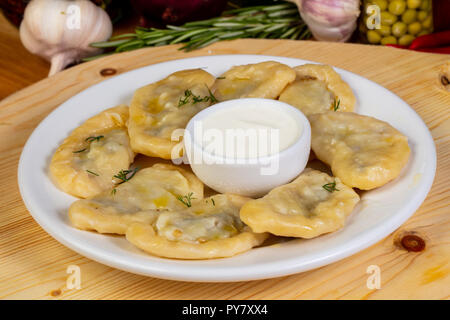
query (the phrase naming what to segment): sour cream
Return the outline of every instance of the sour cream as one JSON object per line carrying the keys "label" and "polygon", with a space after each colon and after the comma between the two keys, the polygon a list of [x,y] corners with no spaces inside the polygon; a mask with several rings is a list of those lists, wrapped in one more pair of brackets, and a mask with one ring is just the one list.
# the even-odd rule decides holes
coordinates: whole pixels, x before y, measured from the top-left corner
{"label": "sour cream", "polygon": [[225,101],[214,105],[201,111],[190,120],[186,128],[183,138],[186,156],[193,171],[206,185],[221,193],[233,193],[248,196],[261,196],[275,187],[289,182],[297,176],[305,167],[309,157],[311,134],[309,122],[305,116],[297,109],[285,103],[274,100],[249,98]]}
{"label": "sour cream", "polygon": [[251,100],[250,103],[237,103],[213,112],[194,123],[195,137],[195,143],[203,147],[202,149],[220,157],[241,159],[246,158],[258,158],[276,154],[290,147],[294,142],[298,140],[302,130],[302,124],[294,118],[290,112],[282,108],[275,108],[270,104],[266,104],[262,103],[258,100]]}

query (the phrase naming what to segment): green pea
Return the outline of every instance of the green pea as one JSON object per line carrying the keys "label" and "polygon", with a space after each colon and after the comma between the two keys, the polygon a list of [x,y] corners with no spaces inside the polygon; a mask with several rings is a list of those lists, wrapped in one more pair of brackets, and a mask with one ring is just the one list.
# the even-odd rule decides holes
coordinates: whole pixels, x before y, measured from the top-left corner
{"label": "green pea", "polygon": [[393,36],[387,36],[389,37],[384,37],[381,39],[381,43],[382,45],[391,44],[397,44],[397,39]]}
{"label": "green pea", "polygon": [[388,5],[388,4],[387,0],[371,0],[372,4],[377,5],[379,6],[380,10],[381,11],[385,11],[387,9]]}
{"label": "green pea", "polygon": [[420,9],[423,10],[428,10],[429,8],[429,4],[430,6],[429,0],[422,0],[422,2],[420,6]]}
{"label": "green pea", "polygon": [[380,43],[381,37],[377,32],[373,30],[369,30],[367,33],[367,39],[369,43],[374,44]]}
{"label": "green pea", "polygon": [[405,46],[409,46],[414,39],[415,39],[415,37],[409,34],[406,34],[399,38],[398,43],[401,45]]}
{"label": "green pea", "polygon": [[421,3],[421,0],[407,0],[407,4],[408,8],[413,9],[415,9],[419,7]]}
{"label": "green pea", "polygon": [[432,27],[432,17],[431,15],[429,16],[422,22],[422,26],[426,29],[428,29]]}
{"label": "green pea", "polygon": [[391,2],[390,3],[388,9],[390,13],[397,15],[402,15],[406,8],[406,4],[404,1],[400,0],[395,0]]}
{"label": "green pea", "polygon": [[376,29],[377,32],[382,36],[387,36],[391,35],[391,28],[390,26],[386,26],[382,25],[381,24],[380,29]]}
{"label": "green pea", "polygon": [[408,33],[412,35],[416,35],[417,34],[421,31],[422,27],[421,23],[419,22],[415,22],[408,25]]}
{"label": "green pea", "polygon": [[416,10],[412,9],[408,9],[403,13],[402,18],[401,18],[404,23],[409,24],[415,21],[416,20],[417,12]]}
{"label": "green pea", "polygon": [[[398,21],[392,25],[392,34],[397,37],[399,37],[405,34],[408,28],[406,24],[402,22]],[[420,23],[419,24],[420,26]]]}
{"label": "green pea", "polygon": [[385,11],[383,12],[381,12],[380,16],[381,24],[384,25],[390,26],[396,22],[397,20],[397,16],[389,12]]}
{"label": "green pea", "polygon": [[417,18],[419,21],[423,21],[428,17],[429,13],[430,12],[424,11],[418,11]]}

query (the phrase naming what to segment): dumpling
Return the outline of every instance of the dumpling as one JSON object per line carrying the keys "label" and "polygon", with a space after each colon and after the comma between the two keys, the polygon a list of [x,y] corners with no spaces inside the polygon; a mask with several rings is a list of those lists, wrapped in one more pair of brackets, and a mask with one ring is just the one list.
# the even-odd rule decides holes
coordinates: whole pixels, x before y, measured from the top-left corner
{"label": "dumpling", "polygon": [[325,112],[330,110],[337,111],[344,111],[349,112],[354,111],[355,103],[356,99],[349,85],[341,79],[340,75],[335,72],[333,68],[327,65],[305,64],[294,68],[296,75],[296,80],[285,88],[278,99],[300,109],[304,114],[308,116],[312,114]]}
{"label": "dumpling", "polygon": [[332,173],[348,186],[366,190],[377,188],[396,178],[408,161],[410,150],[407,137],[402,134],[386,122],[367,116],[360,115],[353,113],[339,113],[332,111],[309,116],[312,132],[312,148],[318,159],[331,166]]}
{"label": "dumpling", "polygon": [[50,175],[57,186],[66,192],[75,196],[84,198],[91,197],[105,190],[109,190],[117,181],[113,176],[121,170],[126,170],[133,161],[135,155],[131,148],[126,125],[129,115],[129,110],[127,106],[118,106],[106,110],[89,119],[71,133],[53,155],[49,168]]}
{"label": "dumpling", "polygon": [[127,176],[124,182],[111,189],[91,198],[76,201],[69,207],[69,218],[74,226],[83,230],[94,230],[100,233],[106,233],[125,234],[127,228],[134,222],[152,223],[160,213],[166,210],[179,210],[185,208],[186,198],[190,202],[203,200],[203,184],[194,174],[177,166],[165,164],[156,164],[151,167],[140,170],[136,173],[132,172]]}
{"label": "dumpling", "polygon": [[126,231],[126,238],[139,248],[151,254],[163,257],[182,259],[207,259],[233,256],[248,250],[255,246],[259,245],[269,236],[263,233],[255,234],[239,219],[239,209],[249,198],[233,195],[220,194],[210,197],[194,204],[190,207],[182,210],[168,211],[160,214],[154,223],[135,223]]}
{"label": "dumpling", "polygon": [[255,232],[268,232],[280,236],[311,238],[316,237],[322,234],[335,231],[343,227],[347,216],[350,214],[359,200],[358,194],[341,182],[339,178],[335,178],[317,170],[307,169],[292,182],[275,188],[262,198],[249,201],[241,208],[240,217]]}
{"label": "dumpling", "polygon": [[295,79],[295,71],[286,65],[273,61],[269,61],[260,63],[245,65],[235,66],[219,77],[213,87],[213,91],[216,98],[220,101],[242,98],[259,98],[276,99],[285,87]]}
{"label": "dumpling", "polygon": [[[128,127],[132,147],[134,151],[148,156],[152,156],[167,159],[171,159],[172,149],[179,143],[176,141],[172,141],[171,136],[174,130],[179,129],[184,129],[190,119],[201,110],[209,106],[216,101],[216,100],[210,89],[216,79],[207,72],[200,69],[193,69],[176,72],[161,80],[138,89],[134,94],[130,107],[130,119]],[[176,158],[181,155],[177,154]]]}

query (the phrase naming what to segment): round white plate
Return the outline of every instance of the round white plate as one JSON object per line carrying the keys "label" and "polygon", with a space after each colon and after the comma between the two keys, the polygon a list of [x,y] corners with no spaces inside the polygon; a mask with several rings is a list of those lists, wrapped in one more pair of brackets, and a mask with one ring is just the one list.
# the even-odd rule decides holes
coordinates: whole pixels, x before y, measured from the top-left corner
{"label": "round white plate", "polygon": [[75,199],[56,188],[48,177],[48,167],[50,159],[56,148],[71,131],[87,119],[105,109],[121,103],[128,103],[137,88],[165,77],[169,74],[184,69],[203,68],[217,77],[232,66],[273,60],[293,66],[311,62],[298,59],[258,55],[218,55],[177,60],[148,66],[119,75],[95,85],[72,97],[56,109],[38,125],[26,143],[20,159],[18,177],[20,191],[26,206],[34,218],[47,232],[64,245],[89,258],[110,266],[134,273],[173,280],[218,282],[263,279],[301,272],[326,265],[349,256],[375,243],[390,234],[411,216],[424,200],[433,182],[436,165],[436,156],[434,142],[424,122],[403,100],[383,87],[362,77],[344,70],[336,69],[353,89],[357,98],[357,112],[386,121],[406,135],[412,151],[409,163],[397,179],[381,188],[365,193],[357,207],[348,219],[345,227],[340,231],[309,240],[298,239],[270,246],[257,248],[231,258],[201,261],[170,260],[145,254],[121,237],[103,235],[75,229],[68,221],[67,209]]}

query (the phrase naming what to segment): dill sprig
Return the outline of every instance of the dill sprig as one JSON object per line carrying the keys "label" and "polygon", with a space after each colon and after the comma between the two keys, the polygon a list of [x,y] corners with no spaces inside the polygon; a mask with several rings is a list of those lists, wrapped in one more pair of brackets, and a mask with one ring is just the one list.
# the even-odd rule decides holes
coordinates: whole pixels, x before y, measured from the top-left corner
{"label": "dill sprig", "polygon": [[186,195],[182,196],[181,195],[177,196],[177,199],[187,206],[188,208],[192,206],[191,200],[195,199],[197,199],[191,196],[193,196],[193,192],[190,193]]}
{"label": "dill sprig", "polygon": [[[88,142],[89,144],[94,141],[98,141],[103,138],[105,137],[102,135],[98,136],[91,136],[85,139],[85,142]],[[87,150],[89,148],[85,148],[75,151],[71,152],[73,153],[81,153]]]}
{"label": "dill sprig", "polygon": [[98,176],[100,175],[92,171],[88,170],[86,170],[88,173],[96,176]]}
{"label": "dill sprig", "polygon": [[333,183],[329,183],[322,186],[325,190],[331,193],[335,191],[339,191],[340,190],[336,188],[336,182],[331,182]]}
{"label": "dill sprig", "polygon": [[118,185],[128,181],[133,178],[133,177],[139,169],[140,168],[133,168],[135,169],[127,170],[122,170],[117,174],[112,177],[121,180],[123,180],[116,184],[117,185]]}
{"label": "dill sprig", "polygon": [[86,142],[90,142],[97,141],[97,142],[101,139],[105,137],[102,135],[98,135],[100,136],[91,136],[85,139]]}
{"label": "dill sprig", "polygon": [[336,96],[333,102],[332,108],[335,112],[336,111],[339,109],[340,105],[340,99],[337,99]]}
{"label": "dill sprig", "polygon": [[219,41],[243,38],[286,39],[298,40],[310,38],[311,34],[306,25],[301,19],[297,6],[292,3],[277,4],[245,7],[226,11],[219,17],[205,20],[189,22],[179,26],[167,25],[165,29],[137,27],[134,32],[111,37],[108,41],[91,43],[91,47],[112,49],[112,52],[84,59],[85,62],[110,54],[134,50],[145,47],[149,47],[183,43],[179,50],[190,51],[204,47]]}
{"label": "dill sprig", "polygon": [[209,95],[207,96],[202,97],[198,95],[193,94],[191,90],[187,89],[184,92],[184,96],[180,97],[179,100],[178,107],[180,107],[188,103],[192,100],[192,104],[195,104],[201,102],[206,102],[211,101],[209,102],[214,103],[218,102],[217,98],[215,97],[209,88],[205,85],[208,91]]}

